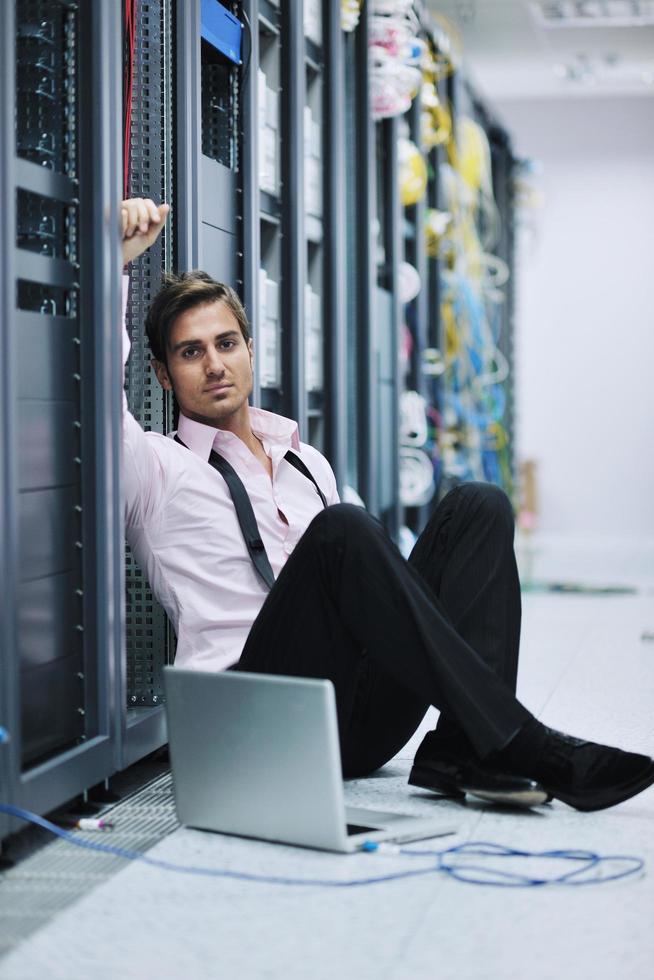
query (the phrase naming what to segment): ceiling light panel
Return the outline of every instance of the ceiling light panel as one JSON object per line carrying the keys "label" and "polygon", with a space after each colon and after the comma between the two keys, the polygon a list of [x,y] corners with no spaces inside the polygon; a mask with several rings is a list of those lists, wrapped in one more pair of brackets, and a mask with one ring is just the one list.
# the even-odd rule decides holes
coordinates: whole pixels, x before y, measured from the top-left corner
{"label": "ceiling light panel", "polygon": [[609,28],[654,26],[654,0],[531,0],[529,6],[538,24],[546,28],[595,28],[604,27]]}

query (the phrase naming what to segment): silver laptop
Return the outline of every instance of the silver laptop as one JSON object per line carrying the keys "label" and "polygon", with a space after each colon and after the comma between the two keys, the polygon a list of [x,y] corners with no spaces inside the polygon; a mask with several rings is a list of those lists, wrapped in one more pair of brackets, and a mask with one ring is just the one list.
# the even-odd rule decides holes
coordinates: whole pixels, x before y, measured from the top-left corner
{"label": "silver laptop", "polygon": [[165,668],[169,744],[177,813],[181,823],[194,827],[231,834],[341,852],[358,851],[366,841],[410,841],[456,832],[449,817],[441,815],[425,817],[345,806],[334,691],[331,681],[234,672],[221,673]]}

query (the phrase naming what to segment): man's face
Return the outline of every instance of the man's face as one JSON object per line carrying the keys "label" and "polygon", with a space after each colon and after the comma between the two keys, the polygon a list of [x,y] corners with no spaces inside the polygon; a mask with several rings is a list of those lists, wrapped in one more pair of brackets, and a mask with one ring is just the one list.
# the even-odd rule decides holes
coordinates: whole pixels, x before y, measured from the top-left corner
{"label": "man's face", "polygon": [[188,418],[223,429],[235,429],[248,421],[248,399],[253,385],[252,358],[252,340],[246,343],[235,316],[220,299],[185,311],[173,322],[168,339],[168,366],[153,360],[153,366],[160,382],[165,389],[174,391],[181,411]]}

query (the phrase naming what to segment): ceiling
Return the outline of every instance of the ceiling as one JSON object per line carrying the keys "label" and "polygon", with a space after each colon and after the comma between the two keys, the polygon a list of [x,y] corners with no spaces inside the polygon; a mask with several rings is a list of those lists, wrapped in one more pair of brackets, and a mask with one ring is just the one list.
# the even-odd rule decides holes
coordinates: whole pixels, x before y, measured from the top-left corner
{"label": "ceiling", "polygon": [[491,99],[584,96],[654,96],[654,0],[493,0],[425,0],[432,14],[445,16],[460,33],[466,73],[479,91]]}

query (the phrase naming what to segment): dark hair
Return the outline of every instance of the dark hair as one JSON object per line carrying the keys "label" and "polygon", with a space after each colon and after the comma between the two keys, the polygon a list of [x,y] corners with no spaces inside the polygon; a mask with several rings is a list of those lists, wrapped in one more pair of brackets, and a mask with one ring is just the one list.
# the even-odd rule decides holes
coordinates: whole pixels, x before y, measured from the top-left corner
{"label": "dark hair", "polygon": [[146,317],[145,328],[153,357],[167,365],[168,340],[172,326],[179,315],[188,310],[200,305],[222,300],[238,322],[243,337],[247,344],[250,338],[249,325],[245,311],[237,294],[230,286],[216,281],[206,272],[199,270],[165,276],[163,284],[151,303]]}

